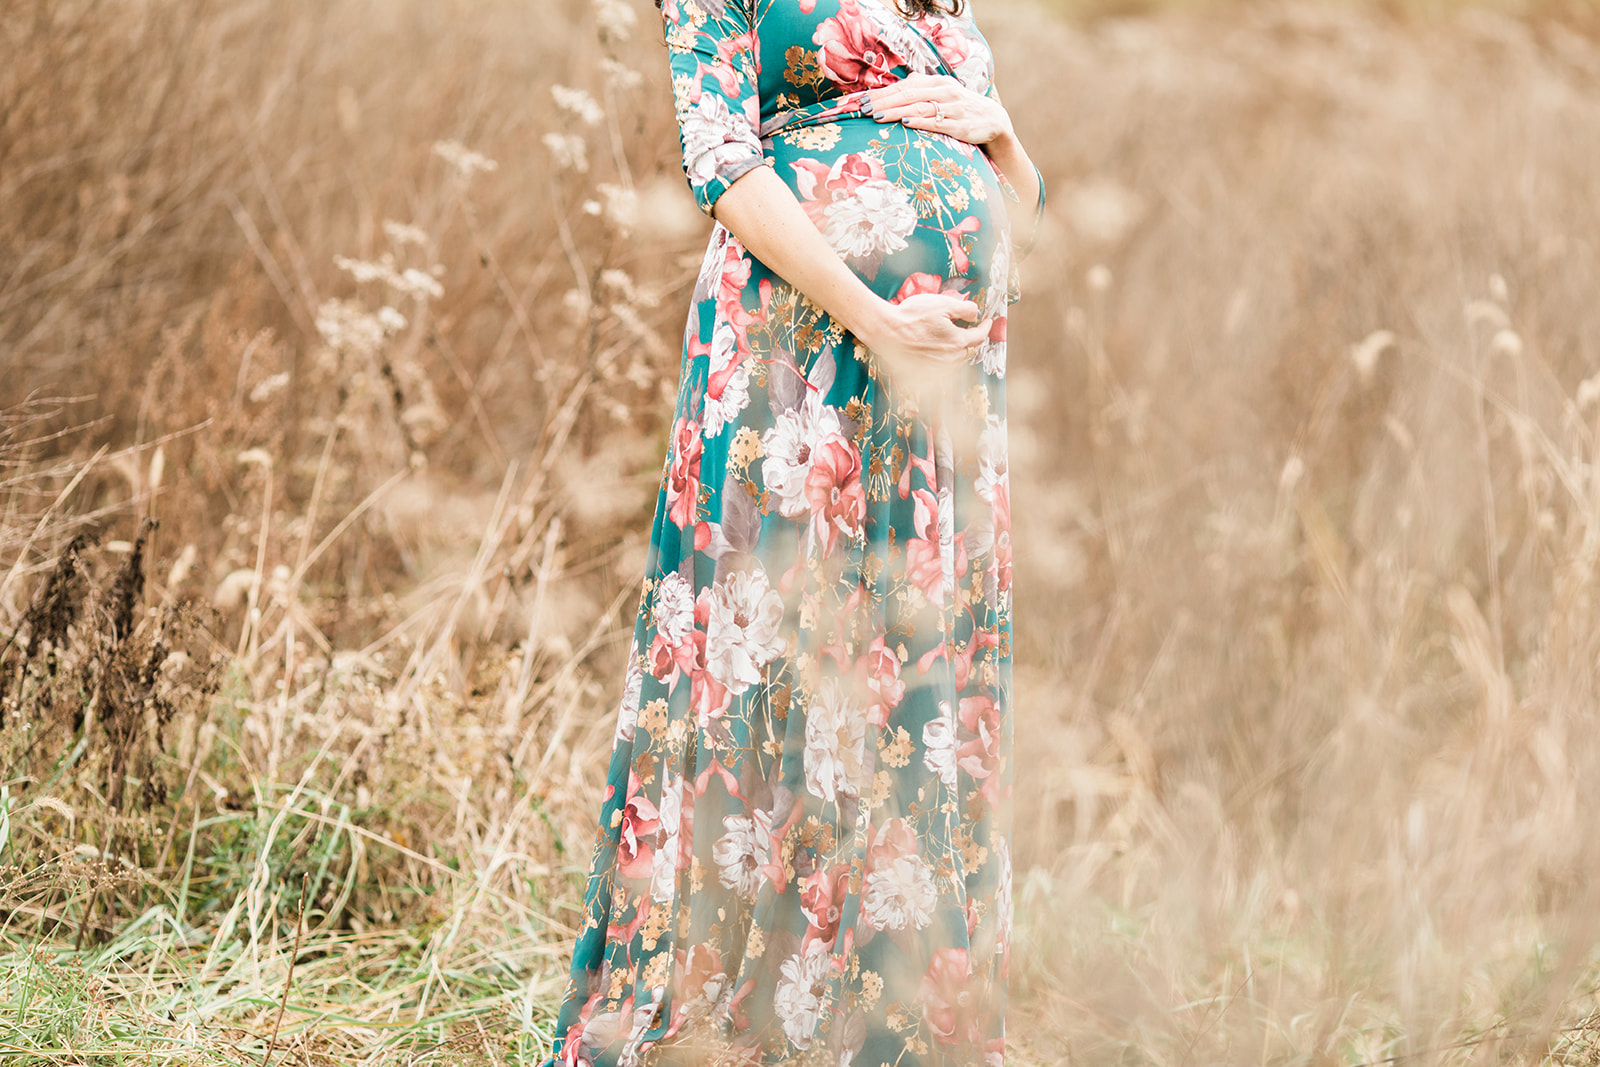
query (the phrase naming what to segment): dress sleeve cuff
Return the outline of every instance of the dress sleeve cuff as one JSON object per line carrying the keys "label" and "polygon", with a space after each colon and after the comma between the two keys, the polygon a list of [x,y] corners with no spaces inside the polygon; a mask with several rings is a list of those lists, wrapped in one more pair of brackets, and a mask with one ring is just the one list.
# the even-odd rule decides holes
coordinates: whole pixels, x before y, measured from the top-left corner
{"label": "dress sleeve cuff", "polygon": [[753,169],[770,163],[759,150],[753,150],[725,162],[719,162],[712,177],[702,184],[695,185],[693,189],[698,206],[706,215],[711,216],[715,204],[736,180]]}

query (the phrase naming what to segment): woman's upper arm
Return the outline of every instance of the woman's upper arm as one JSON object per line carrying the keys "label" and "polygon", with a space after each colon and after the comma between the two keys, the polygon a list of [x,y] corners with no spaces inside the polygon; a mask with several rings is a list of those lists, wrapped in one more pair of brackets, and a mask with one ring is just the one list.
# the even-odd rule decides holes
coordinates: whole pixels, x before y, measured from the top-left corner
{"label": "woman's upper arm", "polygon": [[740,176],[765,162],[759,136],[760,110],[753,34],[746,0],[662,0],[666,42],[669,49],[675,111],[679,127],[683,170],[700,209],[710,215],[717,199]]}

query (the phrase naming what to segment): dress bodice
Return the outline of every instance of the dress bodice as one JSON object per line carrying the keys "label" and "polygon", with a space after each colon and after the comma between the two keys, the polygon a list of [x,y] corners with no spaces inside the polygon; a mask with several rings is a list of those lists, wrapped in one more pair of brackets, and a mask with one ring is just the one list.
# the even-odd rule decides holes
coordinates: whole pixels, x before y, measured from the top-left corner
{"label": "dress bodice", "polygon": [[673,88],[683,140],[685,171],[702,209],[708,211],[729,182],[762,161],[762,142],[779,130],[854,115],[868,90],[884,87],[912,73],[948,74],[976,92],[993,96],[993,55],[965,5],[961,15],[942,13],[904,19],[889,0],[663,0],[667,43],[672,54]]}

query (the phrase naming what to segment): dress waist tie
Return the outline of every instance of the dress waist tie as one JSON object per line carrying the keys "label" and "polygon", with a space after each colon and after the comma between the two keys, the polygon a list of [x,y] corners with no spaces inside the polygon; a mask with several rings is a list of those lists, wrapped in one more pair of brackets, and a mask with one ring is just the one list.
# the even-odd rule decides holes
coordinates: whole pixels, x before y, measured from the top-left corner
{"label": "dress waist tie", "polygon": [[760,124],[759,135],[765,144],[769,144],[773,135],[781,131],[820,125],[848,118],[860,117],[865,114],[868,100],[867,90],[860,90],[838,97],[816,102],[805,106],[780,110]]}

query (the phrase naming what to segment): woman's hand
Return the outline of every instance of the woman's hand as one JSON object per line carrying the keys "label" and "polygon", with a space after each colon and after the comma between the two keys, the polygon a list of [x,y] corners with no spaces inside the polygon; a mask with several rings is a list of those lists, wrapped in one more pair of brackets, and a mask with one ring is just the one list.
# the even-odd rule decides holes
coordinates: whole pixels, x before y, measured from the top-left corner
{"label": "woman's hand", "polygon": [[975,321],[982,312],[977,304],[961,297],[943,293],[919,293],[894,303],[884,301],[868,321],[855,332],[872,353],[892,363],[907,366],[922,364],[925,370],[935,369],[939,365],[957,365],[969,359],[989,334],[991,322],[986,319],[969,327],[960,323]]}
{"label": "woman's hand", "polygon": [[855,333],[889,380],[916,399],[919,407],[935,407],[950,390],[953,372],[964,366],[990,334],[991,320],[985,319],[970,327],[959,324],[976,320],[982,311],[974,301],[943,293],[920,293],[895,303],[883,302]]}
{"label": "woman's hand", "polygon": [[1008,112],[998,101],[974,92],[951,76],[919,74],[910,75],[888,86],[868,92],[869,115],[880,122],[899,122],[914,129],[945,134],[977,146],[1013,137],[1013,129]]}
{"label": "woman's hand", "polygon": [[915,392],[946,377],[941,371],[960,367],[988,335],[991,323],[987,320],[970,327],[959,324],[976,320],[983,313],[976,303],[948,293],[922,292],[893,303],[876,294],[842,260],[802,208],[790,187],[767,166],[760,166],[735,180],[715,204],[715,217],[756,257],[852,332],[878,360],[890,379]]}
{"label": "woman's hand", "polygon": [[[886,87],[871,90],[867,95],[868,115],[880,122],[898,122],[912,129],[941,133],[980,147],[1008,181],[1022,205],[1043,204],[1038,173],[1015,134],[1008,112],[998,100],[972,91],[950,76],[912,74]],[[1013,224],[1013,234],[1022,249],[1030,247],[1035,237],[1036,218],[1023,209]]]}

